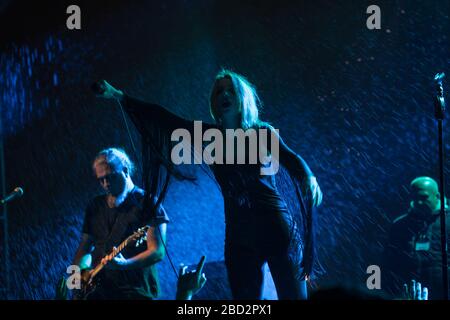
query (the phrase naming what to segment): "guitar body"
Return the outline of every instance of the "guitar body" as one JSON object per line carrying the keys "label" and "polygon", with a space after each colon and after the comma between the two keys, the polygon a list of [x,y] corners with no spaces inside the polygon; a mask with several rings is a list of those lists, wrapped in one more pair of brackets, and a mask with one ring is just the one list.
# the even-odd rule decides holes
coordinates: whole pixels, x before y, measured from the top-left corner
{"label": "guitar body", "polygon": [[[84,268],[81,272],[81,288],[75,294],[76,300],[85,300],[96,290],[102,280],[96,275],[104,268],[105,264],[99,264],[94,268]],[[118,254],[126,247],[131,243],[136,242],[136,246],[138,246],[146,241],[146,234],[150,226],[144,226],[136,231],[124,241],[108,255],[104,257],[114,258]],[[82,258],[82,263],[84,266],[88,266],[92,260],[89,254]]]}
{"label": "guitar body", "polygon": [[79,292],[77,294],[77,299],[80,300],[87,300],[87,299],[97,288],[100,282],[99,277],[92,277],[92,269],[85,269],[81,271],[81,288]]}

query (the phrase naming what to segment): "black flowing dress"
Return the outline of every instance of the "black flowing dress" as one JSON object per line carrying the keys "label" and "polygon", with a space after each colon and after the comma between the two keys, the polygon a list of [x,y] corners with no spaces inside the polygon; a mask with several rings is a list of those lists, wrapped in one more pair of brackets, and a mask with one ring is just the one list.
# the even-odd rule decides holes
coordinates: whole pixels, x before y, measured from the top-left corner
{"label": "black flowing dress", "polygon": [[[279,138],[279,163],[286,169],[293,184],[299,205],[299,212],[291,212],[277,187],[275,175],[261,175],[261,164],[213,164],[209,167],[220,187],[224,200],[226,230],[225,249],[225,262],[233,298],[238,299],[258,299],[262,298],[263,266],[267,261],[273,277],[279,299],[306,299],[306,288],[305,277],[312,274],[314,267],[314,215],[310,192],[301,190],[302,181],[313,175],[305,161],[295,153]],[[175,172],[176,168],[170,161],[170,137],[174,129],[186,129],[193,135],[195,122],[186,120],[170,112],[159,105],[143,102],[126,95],[122,101],[125,110],[143,137],[143,148],[151,149],[147,153],[156,153],[161,163],[169,168],[169,172]],[[218,126],[202,123],[203,132]],[[263,125],[259,128],[272,130],[270,126]],[[268,138],[268,150],[271,142],[269,131]],[[183,176],[178,171],[177,176]]]}

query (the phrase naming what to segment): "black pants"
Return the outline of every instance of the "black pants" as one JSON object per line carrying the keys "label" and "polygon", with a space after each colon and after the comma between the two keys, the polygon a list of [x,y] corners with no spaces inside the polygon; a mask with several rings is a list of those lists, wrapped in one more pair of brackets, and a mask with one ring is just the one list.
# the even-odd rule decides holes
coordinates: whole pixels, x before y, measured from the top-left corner
{"label": "black pants", "polygon": [[298,266],[289,255],[284,253],[276,254],[269,254],[268,256],[253,249],[244,246],[234,245],[226,245],[225,258],[225,262],[232,294],[234,299],[239,300],[261,300],[263,287],[264,277],[263,271],[264,263],[267,262],[273,278],[279,300],[303,300],[307,299],[307,289],[306,280],[300,279]]}
{"label": "black pants", "polygon": [[225,261],[231,290],[234,299],[255,300],[261,300],[264,280],[263,267],[267,262],[277,291],[278,300],[292,300],[307,299],[307,286],[302,274],[303,247],[300,233],[295,231],[299,224],[285,208],[281,207],[274,210],[257,210],[229,211],[227,216],[225,247]]}

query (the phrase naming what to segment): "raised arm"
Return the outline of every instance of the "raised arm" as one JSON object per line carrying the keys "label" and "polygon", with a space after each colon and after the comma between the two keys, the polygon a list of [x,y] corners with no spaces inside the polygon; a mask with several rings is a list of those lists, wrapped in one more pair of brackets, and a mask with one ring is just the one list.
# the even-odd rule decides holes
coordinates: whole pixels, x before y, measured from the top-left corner
{"label": "raised arm", "polygon": [[156,104],[144,102],[134,98],[126,94],[121,90],[115,88],[104,80],[103,80],[98,83],[100,93],[96,96],[108,99],[115,99],[120,102],[123,107],[125,112],[129,115],[131,119],[141,134],[141,135],[146,136],[149,132],[152,126],[156,126],[167,131],[169,133],[176,129],[181,128],[192,130],[193,126],[193,122],[180,117],[161,106]]}

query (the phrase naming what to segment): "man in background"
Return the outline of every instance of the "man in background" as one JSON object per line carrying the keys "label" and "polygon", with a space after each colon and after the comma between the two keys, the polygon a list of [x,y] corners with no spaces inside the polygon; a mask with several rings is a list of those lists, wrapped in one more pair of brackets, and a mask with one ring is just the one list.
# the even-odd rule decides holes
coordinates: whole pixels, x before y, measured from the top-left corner
{"label": "man in background", "polygon": [[[408,211],[394,220],[389,235],[388,243],[385,247],[383,259],[383,290],[395,297],[399,297],[404,283],[408,283],[413,279],[417,280],[430,289],[430,299],[443,299],[441,242],[440,221],[439,217],[441,205],[439,189],[436,181],[429,177],[417,177],[410,184],[410,205]],[[449,232],[449,223],[447,223],[447,235]]]}

